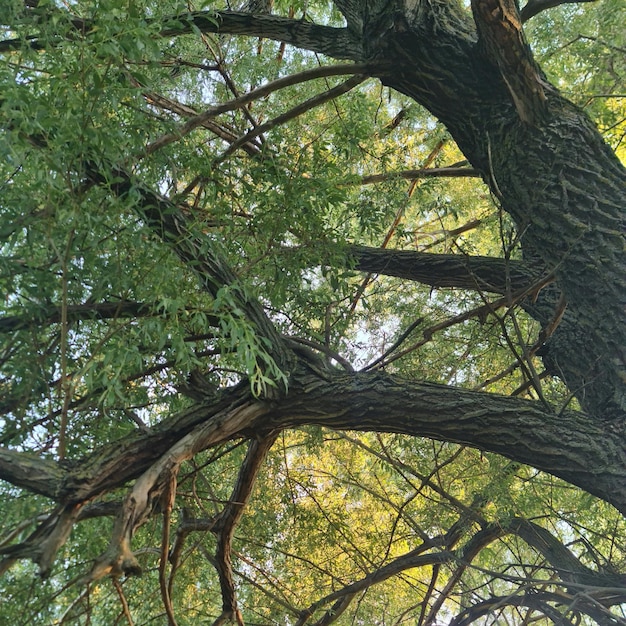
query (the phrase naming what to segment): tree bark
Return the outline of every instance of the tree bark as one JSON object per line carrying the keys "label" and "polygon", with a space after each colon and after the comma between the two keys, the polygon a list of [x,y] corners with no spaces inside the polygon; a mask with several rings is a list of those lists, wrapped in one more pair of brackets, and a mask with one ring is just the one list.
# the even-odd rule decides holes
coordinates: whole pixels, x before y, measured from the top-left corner
{"label": "tree bark", "polygon": [[[511,92],[512,77],[502,72],[512,71],[512,61],[505,67],[494,58],[493,45],[485,46],[467,12],[453,2],[419,0],[408,7],[392,0],[379,0],[362,9],[354,32],[363,24],[365,57],[359,61],[386,60],[394,69],[378,74],[383,83],[415,99],[444,123],[473,167],[479,171],[497,199],[518,225],[524,257],[542,262],[544,275],[554,272],[559,289],[565,294],[572,322],[566,332],[557,331],[544,351],[551,371],[558,371],[586,411],[599,418],[623,420],[626,412],[626,316],[625,312],[626,262],[624,251],[623,208],[626,204],[626,172],[584,112],[565,99],[547,82],[536,67],[536,79],[545,97],[539,111],[522,119]],[[512,38],[504,44],[519,47],[508,54],[533,63],[521,37],[516,44]],[[485,33],[492,26],[480,22],[478,31]]]}
{"label": "tree bark", "polygon": [[564,411],[558,415],[536,402],[403,379],[380,373],[361,373],[341,375],[337,373],[327,380],[311,375],[303,377],[288,396],[261,422],[265,427],[285,428],[306,424],[317,424],[335,429],[400,433],[459,443],[500,454],[512,460],[527,464],[561,478],[611,503],[626,515],[626,429],[624,424],[592,420],[586,415],[571,411]]}
{"label": "tree bark", "polygon": [[501,258],[480,256],[464,256],[460,254],[440,254],[357,246],[349,246],[346,250],[348,257],[348,264],[354,262],[354,268],[366,272],[398,277],[439,288],[453,287],[474,291],[482,291],[504,295],[532,287],[533,283],[542,278],[532,264],[521,261],[507,261]]}

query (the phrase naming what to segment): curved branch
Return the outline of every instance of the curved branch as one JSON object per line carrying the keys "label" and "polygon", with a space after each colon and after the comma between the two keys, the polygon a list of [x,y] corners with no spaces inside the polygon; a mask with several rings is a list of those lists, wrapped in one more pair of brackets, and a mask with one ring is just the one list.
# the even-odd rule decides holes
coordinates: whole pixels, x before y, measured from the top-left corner
{"label": "curved branch", "polygon": [[[521,518],[512,518],[509,523],[501,527],[503,531],[514,533],[539,552],[555,569],[563,582],[571,582],[577,585],[587,585],[591,587],[601,587],[616,588],[623,587],[625,591],[622,597],[614,597],[611,601],[612,605],[623,601],[626,596],[626,575],[596,572],[586,566],[560,541],[548,530],[536,524]],[[572,593],[577,592],[573,588]]]}
{"label": "curved branch", "polygon": [[235,588],[233,577],[231,555],[233,534],[247,504],[250,499],[255,482],[263,462],[276,439],[278,432],[260,440],[253,440],[250,444],[244,461],[240,469],[238,479],[228,504],[217,519],[212,530],[217,533],[218,539],[216,554],[216,567],[219,577],[222,596],[223,612],[237,616],[238,612]]}
{"label": "curved branch", "polygon": [[140,573],[141,569],[131,549],[131,541],[136,529],[146,522],[159,504],[162,497],[182,463],[208,447],[215,445],[239,435],[267,410],[261,403],[248,403],[242,406],[225,410],[207,423],[203,423],[175,443],[139,477],[126,497],[115,523],[109,548],[96,560],[91,570],[83,579],[83,583],[94,581],[106,576],[136,575]]}
{"label": "curved branch", "polygon": [[523,23],[527,21],[541,12],[564,4],[573,4],[587,2],[594,2],[598,0],[529,0],[520,12],[520,18]]}
{"label": "curved branch", "polygon": [[[571,583],[571,588],[566,589],[568,593],[575,594],[586,588],[593,589],[595,593],[603,589],[612,591],[606,605],[622,603],[626,596],[626,575],[594,571],[585,565],[556,537],[548,530],[537,524],[521,518],[513,518],[508,521],[502,520],[489,524],[475,534],[465,545],[462,552],[461,561],[465,566],[474,559],[480,550],[488,544],[508,534],[513,534],[517,536],[543,556],[546,561],[568,588]],[[624,593],[620,595],[612,592],[620,588],[625,589]]]}
{"label": "curved branch", "polygon": [[[323,26],[300,20],[270,15],[254,15],[250,13],[203,11],[197,11],[184,14],[146,20],[147,24],[160,26],[159,36],[168,38],[197,33],[216,33],[260,37],[293,45],[299,48],[323,54],[332,58],[361,62],[365,56],[361,40],[353,36],[348,29]],[[35,50],[41,50],[52,44],[34,34],[20,38],[0,41],[0,54],[17,50],[26,45]],[[88,37],[91,30],[96,25],[95,21],[79,19],[66,12],[62,12],[68,21],[69,32],[64,37],[70,42],[78,36]]]}
{"label": "curved branch", "polygon": [[625,426],[607,424],[580,413],[566,410],[557,415],[537,402],[461,389],[442,385],[415,382],[381,373],[362,372],[353,374],[335,374],[331,380],[323,380],[310,374],[303,374],[294,380],[289,395],[276,406],[263,426],[281,428],[305,424],[316,424],[336,429],[401,433],[459,443],[500,454],[510,459],[530,465],[580,487],[612,504],[626,514],[626,439]]}
{"label": "curved branch", "polygon": [[571,621],[565,617],[556,609],[548,604],[550,601],[562,604],[564,599],[562,596],[551,593],[534,593],[521,596],[512,595],[500,597],[493,597],[476,604],[459,614],[450,622],[450,626],[467,626],[471,624],[481,617],[508,606],[517,607],[526,607],[530,609],[540,611],[543,615],[547,617],[557,626],[575,626],[574,622]]}
{"label": "curved branch", "polygon": [[348,29],[322,26],[301,20],[270,15],[254,15],[250,13],[199,11],[162,20],[161,36],[169,37],[198,32],[240,35],[264,38],[293,45],[299,48],[323,54],[329,57],[359,62],[363,60],[365,55],[362,46],[362,41],[352,36]]}

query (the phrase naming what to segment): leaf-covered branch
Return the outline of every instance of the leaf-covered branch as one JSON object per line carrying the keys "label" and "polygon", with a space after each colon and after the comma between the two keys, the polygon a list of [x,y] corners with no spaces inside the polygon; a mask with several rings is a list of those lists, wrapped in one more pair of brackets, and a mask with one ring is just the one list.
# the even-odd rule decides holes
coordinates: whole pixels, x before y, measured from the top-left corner
{"label": "leaf-covered branch", "polygon": [[[74,305],[70,304],[65,307],[68,323],[80,321],[135,318],[163,315],[163,311],[157,303],[147,303],[124,301],[88,303]],[[17,315],[0,317],[0,333],[7,333],[25,329],[34,326],[46,326],[61,323],[62,307],[55,305],[48,305],[35,310],[29,315]],[[214,325],[219,325],[219,320],[213,316],[208,316]]]}
{"label": "leaf-covered branch", "polygon": [[[192,228],[187,217],[183,213],[173,202],[132,179],[125,171],[114,167],[108,172],[102,173],[96,169],[91,169],[89,175],[92,182],[107,187],[121,198],[130,196],[136,198],[135,207],[151,228],[197,276],[206,289],[216,299],[222,290],[226,289],[226,297],[233,300],[233,309],[254,327],[258,337],[265,339],[265,349],[281,372],[290,372],[293,357],[275,328],[264,312],[259,302],[247,294],[234,272],[218,249],[218,244],[197,229]],[[271,381],[277,390],[283,385],[285,381]],[[274,391],[264,384],[263,390],[271,396]],[[265,370],[268,364],[261,363],[258,368]]]}
{"label": "leaf-covered branch", "polygon": [[[358,39],[354,38],[347,29],[317,25],[306,21],[270,15],[257,15],[227,11],[196,11],[157,19],[153,18],[145,21],[152,27],[157,26],[161,37],[168,38],[197,33],[216,33],[265,38],[293,45],[299,48],[323,54],[333,58],[362,62],[364,56]],[[23,39],[8,39],[0,42],[0,53],[6,53],[27,46],[37,50],[45,49],[51,42],[34,32]],[[71,29],[66,36],[68,40],[88,35],[97,24],[94,20],[80,18],[64,12],[60,17]]]}

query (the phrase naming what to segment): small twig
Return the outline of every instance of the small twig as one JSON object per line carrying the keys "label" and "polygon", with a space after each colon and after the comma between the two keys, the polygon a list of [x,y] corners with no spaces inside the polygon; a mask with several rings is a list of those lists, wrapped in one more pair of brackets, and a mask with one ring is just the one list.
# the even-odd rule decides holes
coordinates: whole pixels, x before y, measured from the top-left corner
{"label": "small twig", "polygon": [[122,607],[123,613],[127,621],[129,626],[133,626],[133,621],[130,612],[129,608],[128,603],[123,592],[123,590],[119,581],[117,578],[111,578],[114,587],[119,597]]}
{"label": "small twig", "polygon": [[168,560],[170,538],[171,520],[171,514],[175,498],[177,481],[173,472],[162,496],[163,516],[162,538],[161,545],[161,556],[159,564],[159,582],[163,604],[167,615],[169,626],[177,626],[171,601],[170,590],[166,577],[166,572]]}

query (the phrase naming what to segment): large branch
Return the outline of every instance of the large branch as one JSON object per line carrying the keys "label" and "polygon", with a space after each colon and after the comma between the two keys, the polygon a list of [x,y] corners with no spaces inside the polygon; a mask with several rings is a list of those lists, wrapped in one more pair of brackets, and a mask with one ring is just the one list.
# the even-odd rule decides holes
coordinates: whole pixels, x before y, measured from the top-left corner
{"label": "large branch", "polygon": [[300,388],[304,391],[290,393],[286,399],[278,404],[265,426],[286,427],[308,424],[317,424],[336,429],[401,433],[463,444],[500,454],[515,461],[527,464],[561,478],[609,502],[626,514],[626,435],[624,425],[608,424],[592,420],[585,414],[569,411],[557,414],[540,403],[435,384],[414,382],[382,373],[358,373],[347,375],[337,375],[328,380],[305,375],[292,389]]}
{"label": "large branch", "polygon": [[115,523],[109,548],[98,558],[84,582],[93,581],[110,574],[115,576],[137,574],[142,571],[131,550],[131,540],[137,528],[147,521],[158,505],[167,487],[177,475],[181,464],[205,449],[219,444],[237,436],[250,427],[253,422],[266,412],[266,407],[258,402],[251,402],[238,406],[229,408],[213,417],[210,421],[200,424],[190,432],[172,445],[164,454],[157,458],[136,481],[124,501]]}
{"label": "large branch", "polygon": [[[111,572],[137,572],[137,564],[130,550],[130,541],[135,530],[151,513],[164,481],[176,473],[180,463],[202,450],[231,438],[308,424],[316,424],[335,429],[398,433],[459,443],[496,453],[555,475],[605,500],[626,514],[626,436],[615,425],[591,420],[584,414],[568,411],[557,414],[537,402],[406,380],[381,373],[342,374],[329,369],[323,376],[304,368],[291,378],[288,396],[274,403],[251,402],[244,386],[233,390],[210,406],[196,406],[156,432],[140,433],[109,446],[66,473],[54,464],[38,460],[34,463],[23,453],[2,452],[2,477],[15,485],[41,493],[59,502],[64,513],[46,525],[45,544],[39,544],[40,531],[13,556],[34,557],[47,573],[57,548],[63,543],[83,504],[138,477],[119,515],[111,546],[98,562],[90,576],[92,580]],[[551,559],[569,567],[568,555],[556,552],[544,536],[527,534],[532,545],[541,542]],[[521,537],[525,528],[510,529]]]}
{"label": "large branch", "polygon": [[347,246],[348,259],[354,260],[355,268],[362,271],[407,279],[440,288],[453,287],[504,294],[529,288],[541,275],[526,262],[493,257],[428,253],[422,252],[387,249],[361,246]]}
{"label": "large branch", "polygon": [[[247,294],[216,242],[195,228],[180,208],[171,201],[130,176],[126,171],[114,167],[108,172],[102,172],[90,166],[88,176],[92,182],[109,189],[117,196],[134,198],[136,210],[149,226],[196,275],[207,292],[217,298],[222,289],[226,287],[237,311],[232,311],[233,316],[239,315],[247,320],[254,328],[258,338],[265,340],[268,354],[282,372],[289,372],[294,361],[293,354],[265,313],[259,301]],[[276,390],[281,393],[281,382],[276,380],[276,389],[265,388],[271,397]],[[267,364],[260,361],[258,366],[264,371]]]}
{"label": "large branch", "polygon": [[247,13],[199,11],[162,20],[163,28],[160,35],[168,37],[197,32],[241,35],[265,38],[293,45],[297,47],[326,55],[333,58],[357,61],[363,60],[362,42],[353,37],[348,29],[323,26],[300,20],[270,15],[255,15]]}
{"label": "large branch", "polygon": [[[160,26],[160,36],[169,38],[201,32],[239,35],[265,38],[293,45],[297,47],[338,59],[360,61],[364,58],[362,43],[345,28],[337,28],[319,25],[301,20],[269,15],[255,15],[248,13],[204,11],[197,11],[183,14],[147,20],[148,24]],[[64,11],[54,12],[65,18],[69,29],[65,39],[71,41],[81,36],[89,36],[90,30],[98,25],[96,21],[80,19]],[[0,53],[17,50],[26,45],[39,50],[56,44],[43,39],[35,34],[21,38],[0,41]]]}
{"label": "large branch", "polygon": [[68,472],[60,468],[55,462],[26,452],[21,452],[0,447],[0,479],[32,492],[40,494],[52,499],[56,499],[60,492],[62,483]]}
{"label": "large branch", "polygon": [[[494,452],[562,478],[611,503],[626,514],[626,438],[623,427],[592,420],[585,414],[569,411],[558,414],[536,402],[440,385],[406,380],[381,373],[343,374],[332,370],[322,377],[307,370],[307,374],[293,376],[287,397],[260,413],[255,428],[263,430],[313,424],[339,429],[404,433],[410,435],[466,444],[480,449]],[[68,499],[90,498],[120,486],[147,469],[171,444],[172,438],[181,436],[203,421],[211,421],[230,406],[247,404],[248,396],[243,387],[225,395],[213,406],[197,406],[178,416],[175,421],[149,434],[138,433],[126,441],[111,445],[85,461],[64,482],[61,496]]]}

